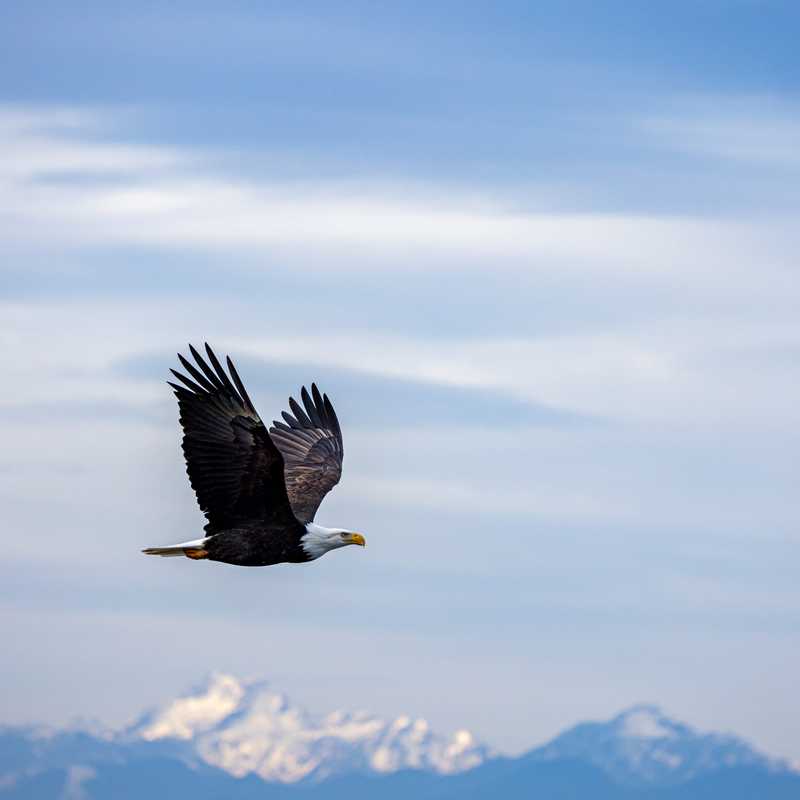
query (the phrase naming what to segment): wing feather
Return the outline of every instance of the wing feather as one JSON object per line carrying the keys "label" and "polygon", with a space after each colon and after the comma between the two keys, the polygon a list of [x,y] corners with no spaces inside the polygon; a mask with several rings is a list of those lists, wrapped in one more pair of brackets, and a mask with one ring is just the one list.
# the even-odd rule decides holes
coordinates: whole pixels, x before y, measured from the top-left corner
{"label": "wing feather", "polygon": [[322,395],[313,383],[310,394],[305,386],[301,388],[300,396],[302,406],[293,398],[289,398],[290,413],[286,411],[281,412],[283,422],[274,420],[269,432],[284,458],[287,493],[295,516],[303,523],[312,521],[320,504],[327,493],[340,481],[343,459],[343,444],[340,426],[332,405],[326,395]]}
{"label": "wing feather", "polygon": [[[195,381],[207,391],[213,392],[216,387],[199,371],[181,354],[178,352],[177,356],[182,365],[195,380]],[[179,375],[174,370],[170,370],[174,374]]]}
{"label": "wing feather", "polygon": [[170,370],[183,385],[169,382],[178,399],[181,423],[184,433],[182,445],[190,481],[200,505],[208,520],[206,531],[211,533],[228,528],[245,521],[268,520],[291,526],[298,523],[292,512],[284,476],[284,459],[256,411],[232,362],[227,359],[233,383],[207,343],[205,348],[211,367],[191,344],[190,351],[198,368],[179,355],[180,362],[195,382],[176,370]]}
{"label": "wing feather", "polygon": [[205,374],[212,385],[217,389],[222,389],[223,387],[218,378],[195,348],[190,343],[189,348],[191,353],[197,363]]}
{"label": "wing feather", "polygon": [[306,413],[308,417],[315,427],[320,428],[324,427],[323,423],[317,410],[305,386],[303,386],[301,392],[301,397]]}
{"label": "wing feather", "polygon": [[204,390],[197,384],[196,384],[185,376],[173,369],[170,369],[170,372],[180,381],[186,386],[180,388],[185,388],[187,387],[194,392],[201,392]]}
{"label": "wing feather", "polygon": [[[306,428],[313,428],[314,425],[301,407],[291,396],[289,399],[289,406],[295,418],[295,422],[299,424],[299,427]],[[291,427],[298,427],[298,425],[296,424]]]}
{"label": "wing feather", "polygon": [[229,371],[238,391],[245,402],[246,407],[253,413],[256,413],[254,406],[232,361],[229,356],[226,358]]}

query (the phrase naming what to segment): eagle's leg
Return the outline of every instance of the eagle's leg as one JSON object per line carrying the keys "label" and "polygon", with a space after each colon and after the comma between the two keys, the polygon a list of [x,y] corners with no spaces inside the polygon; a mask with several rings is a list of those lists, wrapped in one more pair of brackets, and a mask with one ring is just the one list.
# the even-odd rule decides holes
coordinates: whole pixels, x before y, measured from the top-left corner
{"label": "eagle's leg", "polygon": [[198,548],[185,548],[184,553],[187,557],[191,559],[196,560],[206,559],[208,556],[208,551],[204,549]]}

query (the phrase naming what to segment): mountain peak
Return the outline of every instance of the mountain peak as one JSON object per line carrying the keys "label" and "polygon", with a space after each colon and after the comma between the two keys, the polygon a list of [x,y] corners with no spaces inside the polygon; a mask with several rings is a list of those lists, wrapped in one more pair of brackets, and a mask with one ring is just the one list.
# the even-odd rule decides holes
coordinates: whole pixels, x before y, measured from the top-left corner
{"label": "mountain peak", "polygon": [[645,785],[680,783],[700,774],[731,766],[782,769],[785,765],[762,754],[737,737],[721,734],[700,732],[685,724],[671,719],[656,705],[635,705],[607,721],[581,723],[563,733],[546,745],[532,752],[529,757],[536,760],[578,759],[598,767],[619,782],[630,785]]}
{"label": "mountain peak", "polygon": [[477,766],[487,759],[490,752],[467,731],[461,730],[448,738],[435,733],[426,720],[404,715],[388,721],[363,711],[352,712],[337,710],[322,716],[312,715],[264,682],[245,682],[225,673],[213,673],[203,684],[145,716],[128,731],[128,735],[147,741],[172,740],[183,742],[201,759],[238,777],[254,773],[265,779],[290,783],[309,778],[320,778],[352,771],[388,773],[404,769],[421,769],[447,775]]}
{"label": "mountain peak", "polygon": [[212,673],[203,684],[169,703],[156,713],[150,712],[135,726],[136,732],[141,738],[150,741],[167,738],[189,740],[199,733],[209,730],[229,715],[238,707],[246,692],[244,685],[233,676],[222,673]]}
{"label": "mountain peak", "polygon": [[669,719],[658,706],[641,704],[625,710],[611,720],[610,726],[622,737],[636,739],[654,739],[675,738],[684,734],[686,727]]}

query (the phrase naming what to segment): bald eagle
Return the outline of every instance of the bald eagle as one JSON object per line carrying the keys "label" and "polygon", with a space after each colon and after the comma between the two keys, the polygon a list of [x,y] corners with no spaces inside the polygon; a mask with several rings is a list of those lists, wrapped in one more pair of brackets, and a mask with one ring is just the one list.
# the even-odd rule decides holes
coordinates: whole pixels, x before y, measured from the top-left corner
{"label": "bald eagle", "polygon": [[264,566],[287,562],[298,563],[311,561],[334,549],[349,545],[366,545],[363,535],[343,528],[326,528],[313,522],[320,503],[340,479],[343,457],[343,443],[339,422],[330,400],[313,383],[310,395],[304,386],[301,391],[302,406],[291,397],[288,402],[292,413],[282,412],[283,422],[275,421],[268,431],[252,403],[230,357],[227,358],[227,373],[208,344],[204,345],[209,363],[190,345],[196,366],[178,353],[178,359],[191,378],[175,370],[170,370],[182,385],[168,382],[177,397],[183,434],[182,446],[190,482],[207,520],[204,537],[167,546],[146,548],[144,554],[216,561],[243,566]]}

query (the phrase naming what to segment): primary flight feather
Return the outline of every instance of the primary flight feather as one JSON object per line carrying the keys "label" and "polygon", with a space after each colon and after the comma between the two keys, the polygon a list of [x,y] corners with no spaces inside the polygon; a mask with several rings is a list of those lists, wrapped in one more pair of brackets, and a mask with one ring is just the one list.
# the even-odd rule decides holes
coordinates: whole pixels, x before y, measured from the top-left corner
{"label": "primary flight feather", "polygon": [[180,422],[184,432],[182,444],[189,479],[207,521],[204,537],[182,543],[144,549],[144,554],[205,559],[244,566],[263,566],[286,562],[299,563],[314,560],[329,551],[350,544],[365,545],[363,535],[343,528],[326,528],[313,522],[322,499],[340,480],[343,457],[342,431],[330,400],[313,383],[310,395],[304,386],[301,391],[302,406],[290,397],[289,407],[268,431],[261,420],[230,357],[226,358],[227,372],[206,343],[207,362],[193,346],[189,346],[195,365],[178,353],[178,359],[188,376],[171,369],[180,384],[169,382],[178,400]]}

